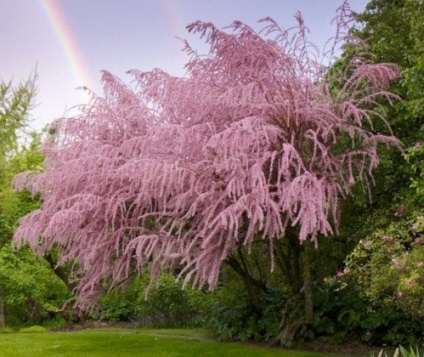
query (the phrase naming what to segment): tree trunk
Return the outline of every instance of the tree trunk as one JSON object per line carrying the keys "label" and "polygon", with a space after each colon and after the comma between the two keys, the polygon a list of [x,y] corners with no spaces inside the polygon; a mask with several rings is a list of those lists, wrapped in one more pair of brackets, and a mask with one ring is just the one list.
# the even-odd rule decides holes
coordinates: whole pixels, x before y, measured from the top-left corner
{"label": "tree trunk", "polygon": [[289,284],[292,289],[294,294],[299,294],[303,285],[302,276],[301,259],[301,255],[302,247],[299,240],[299,236],[297,231],[293,229],[287,229],[285,237],[287,241],[287,258],[289,261],[290,271],[288,272]]}
{"label": "tree trunk", "polygon": [[44,254],[44,259],[48,262],[51,268],[57,277],[62,281],[63,281],[68,288],[71,293],[73,292],[76,286],[76,283],[69,280],[69,272],[67,268],[60,266],[57,265],[57,261],[52,257],[54,256],[50,253],[45,255]]}
{"label": "tree trunk", "polygon": [[5,327],[5,298],[6,300],[5,292],[4,288],[0,286],[0,331],[4,329]]}
{"label": "tree trunk", "polygon": [[279,264],[284,268],[290,267],[290,271],[286,271],[287,281],[292,290],[292,298],[288,300],[282,312],[281,327],[281,332],[274,342],[276,344],[285,345],[289,345],[300,331],[304,330],[313,323],[314,314],[313,305],[313,281],[312,277],[310,256],[312,247],[311,243],[307,241],[302,244],[299,241],[297,232],[293,230],[288,230],[285,238],[287,243],[285,247],[287,251],[286,255],[280,252],[280,256],[285,258],[290,261],[290,264]]}
{"label": "tree trunk", "polygon": [[267,291],[266,283],[258,279],[254,278],[247,264],[246,259],[243,254],[240,248],[239,248],[237,253],[239,258],[239,260],[233,255],[227,258],[226,262],[240,277],[245,287],[249,297],[256,311],[260,314],[262,314],[262,306],[260,296],[260,291],[265,292]]}
{"label": "tree trunk", "polygon": [[305,317],[305,321],[304,319],[306,325],[311,325],[313,322],[313,298],[312,283],[312,279],[309,252],[310,246],[310,242],[305,242],[303,246],[301,259],[302,257],[303,288],[302,288],[304,297]]}

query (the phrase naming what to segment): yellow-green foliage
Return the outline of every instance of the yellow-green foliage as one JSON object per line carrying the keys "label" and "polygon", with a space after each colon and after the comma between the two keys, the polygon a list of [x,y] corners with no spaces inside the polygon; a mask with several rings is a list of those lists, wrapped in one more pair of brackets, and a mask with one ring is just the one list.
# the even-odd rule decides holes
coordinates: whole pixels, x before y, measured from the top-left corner
{"label": "yellow-green foliage", "polygon": [[4,327],[6,328],[0,329],[0,333],[3,334],[13,333],[14,331],[13,329],[9,327]]}
{"label": "yellow-green foliage", "polygon": [[36,325],[33,326],[22,328],[18,331],[21,333],[43,333],[47,332],[47,329],[44,327]]}

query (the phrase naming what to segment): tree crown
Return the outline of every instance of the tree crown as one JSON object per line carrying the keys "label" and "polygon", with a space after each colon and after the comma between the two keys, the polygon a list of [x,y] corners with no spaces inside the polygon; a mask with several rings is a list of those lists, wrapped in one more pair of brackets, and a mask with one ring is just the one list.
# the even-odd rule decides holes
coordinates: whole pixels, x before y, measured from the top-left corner
{"label": "tree crown", "polygon": [[[43,251],[59,246],[61,253],[60,263],[76,261],[76,272],[80,280],[79,291],[83,303],[91,304],[103,281],[122,281],[133,271],[149,267],[154,279],[164,267],[177,268],[186,281],[198,286],[216,287],[222,262],[240,245],[250,246],[256,238],[269,241],[271,259],[273,259],[273,240],[283,238],[287,229],[297,229],[301,242],[310,239],[317,245],[319,235],[330,235],[337,226],[340,197],[347,195],[357,180],[369,189],[373,169],[378,165],[378,144],[399,144],[391,133],[379,104],[395,98],[386,89],[398,73],[397,67],[387,64],[370,64],[357,54],[337,78],[331,77],[318,59],[318,52],[307,40],[305,27],[299,14],[297,29],[283,30],[270,18],[264,19],[265,26],[261,34],[237,20],[224,31],[210,23],[194,22],[187,29],[205,38],[210,47],[209,54],[199,55],[186,43],[185,49],[190,56],[186,78],[176,78],[158,69],[149,72],[131,71],[135,85],[129,86],[108,72],[103,72],[104,97],[95,97],[79,116],[57,121],[54,126],[55,135],[45,148],[47,170],[42,174],[24,173],[15,178],[15,186],[42,193],[43,207],[23,218],[16,234],[17,242],[24,238],[35,249]],[[387,133],[375,133],[374,121],[383,121]],[[338,23],[340,30],[346,22],[344,14]]]}

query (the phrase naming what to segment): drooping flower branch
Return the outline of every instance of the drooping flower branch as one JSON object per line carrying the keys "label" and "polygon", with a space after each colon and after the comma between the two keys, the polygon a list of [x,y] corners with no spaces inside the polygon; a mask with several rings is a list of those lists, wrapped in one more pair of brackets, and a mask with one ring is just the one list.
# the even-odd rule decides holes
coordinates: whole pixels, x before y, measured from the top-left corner
{"label": "drooping flower branch", "polygon": [[[346,78],[332,78],[318,60],[319,54],[308,41],[302,18],[298,16],[299,28],[284,31],[271,19],[265,19],[264,31],[260,34],[241,22],[235,22],[224,31],[209,23],[196,22],[188,26],[188,30],[205,38],[210,50],[207,55],[200,56],[186,43],[186,51],[191,56],[186,66],[187,76],[179,79],[157,69],[149,72],[131,71],[135,84],[131,87],[107,72],[103,73],[104,96],[95,98],[78,116],[57,121],[54,126],[55,136],[45,147],[46,171],[38,174],[24,173],[15,178],[15,187],[41,193],[43,206],[22,219],[15,238],[29,243],[33,249],[44,252],[55,246],[59,247],[61,264],[75,262],[75,272],[80,281],[78,290],[82,303],[92,304],[103,281],[119,282],[137,270],[149,268],[154,279],[164,267],[178,267],[185,281],[198,286],[209,285],[212,289],[217,283],[222,262],[240,245],[250,246],[255,239],[274,240],[283,238],[288,227],[298,228],[300,241],[310,240],[317,244],[320,235],[331,235],[337,226],[340,198],[350,193],[352,186],[359,181],[369,187],[373,169],[378,165],[378,144],[396,144],[379,104],[395,98],[388,90],[389,83],[398,76],[397,67],[387,64],[371,64],[358,57],[352,58]],[[384,121],[385,132],[375,133],[373,122]],[[330,90],[336,79],[338,91]]]}

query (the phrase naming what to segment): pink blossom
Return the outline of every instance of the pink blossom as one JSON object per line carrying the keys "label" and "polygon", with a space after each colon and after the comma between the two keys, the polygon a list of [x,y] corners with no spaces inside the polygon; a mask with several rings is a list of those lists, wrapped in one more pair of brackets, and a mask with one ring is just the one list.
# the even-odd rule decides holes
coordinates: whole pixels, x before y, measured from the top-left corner
{"label": "pink blossom", "polygon": [[392,261],[396,268],[399,269],[403,268],[404,265],[396,260],[397,259],[393,258]]}
{"label": "pink blossom", "polygon": [[397,209],[395,213],[395,216],[401,216],[405,211],[405,206],[401,204]]}
{"label": "pink blossom", "polygon": [[422,145],[421,144],[420,142],[416,142],[414,146],[414,148],[418,148]]}
{"label": "pink blossom", "polygon": [[396,298],[401,298],[403,296],[403,292],[399,291],[398,291],[396,295],[398,297]]}
{"label": "pink blossom", "polygon": [[337,277],[341,277],[345,274],[341,271],[337,271],[336,275]]}
{"label": "pink blossom", "polygon": [[[344,72],[331,76],[319,54],[305,37],[305,27],[299,18],[299,33],[287,31],[267,17],[263,31],[258,32],[237,20],[225,31],[207,22],[194,22],[187,29],[204,39],[209,47],[207,56],[200,55],[186,43],[185,51],[189,54],[185,78],[175,77],[159,69],[147,72],[132,69],[133,85],[128,85],[107,71],[102,72],[103,97],[94,97],[77,116],[58,120],[54,127],[55,134],[45,146],[46,171],[42,173],[23,173],[16,178],[15,186],[41,195],[42,207],[23,218],[15,235],[17,244],[26,242],[41,254],[57,246],[61,263],[74,262],[75,276],[80,278],[77,290],[81,302],[87,306],[94,303],[107,280],[117,284],[144,269],[149,269],[153,280],[166,268],[176,268],[186,283],[213,289],[218,283],[222,264],[241,246],[251,247],[256,240],[268,241],[270,246],[276,239],[284,239],[287,227],[294,227],[301,242],[310,240],[317,245],[319,237],[332,235],[337,231],[341,198],[350,195],[353,181],[361,182],[366,191],[372,187],[373,173],[379,162],[379,144],[401,146],[392,134],[375,134],[372,130],[374,120],[389,133],[391,129],[377,106],[398,97],[388,91],[391,83],[400,73],[396,65],[371,63],[360,53],[353,55]],[[339,89],[335,97],[331,87]],[[273,249],[269,259],[273,263]]]}
{"label": "pink blossom", "polygon": [[384,236],[381,238],[387,242],[392,242],[393,241],[393,237],[391,236]]}
{"label": "pink blossom", "polygon": [[408,283],[409,286],[413,286],[415,284],[414,280],[409,280]]}
{"label": "pink blossom", "polygon": [[370,241],[364,241],[362,244],[362,247],[363,245],[364,249],[368,249],[367,250],[371,248],[372,244]]}

